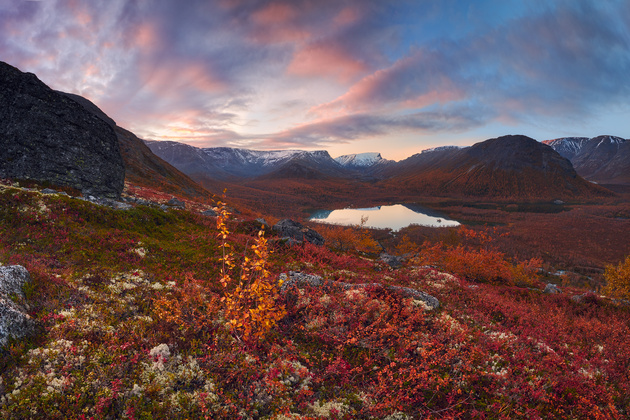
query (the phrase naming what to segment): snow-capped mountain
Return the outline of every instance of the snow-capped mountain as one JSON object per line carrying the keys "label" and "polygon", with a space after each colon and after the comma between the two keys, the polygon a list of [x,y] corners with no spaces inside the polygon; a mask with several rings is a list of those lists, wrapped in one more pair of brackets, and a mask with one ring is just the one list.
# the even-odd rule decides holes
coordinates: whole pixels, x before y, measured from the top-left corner
{"label": "snow-capped mountain", "polygon": [[293,167],[303,165],[319,169],[324,172],[334,172],[344,169],[325,151],[307,151],[295,150],[261,151],[228,147],[198,148],[181,143],[169,141],[145,141],[149,148],[157,155],[183,172],[191,175],[200,174],[216,179],[241,178],[251,178],[269,174],[280,169],[290,163]]}
{"label": "snow-capped mountain", "polygon": [[377,164],[384,162],[388,160],[382,158],[381,154],[376,152],[366,152],[368,153],[351,154],[340,156],[334,159],[336,161],[342,166],[348,168],[367,168]]}
{"label": "snow-capped mountain", "polygon": [[588,137],[566,137],[562,138],[558,138],[556,139],[543,141],[543,143],[548,145],[558,152],[562,156],[570,160],[576,155],[578,154],[583,146],[589,139]]}
{"label": "snow-capped mountain", "polygon": [[422,149],[421,154],[424,153],[438,152],[442,151],[453,150],[457,150],[462,148],[459,146],[451,145],[447,145],[445,146],[440,146],[423,150]]}
{"label": "snow-capped mountain", "polygon": [[630,141],[614,136],[605,135],[592,138],[578,138],[572,137],[543,141],[564,157],[570,160],[578,174],[591,181],[606,184],[630,184]]}

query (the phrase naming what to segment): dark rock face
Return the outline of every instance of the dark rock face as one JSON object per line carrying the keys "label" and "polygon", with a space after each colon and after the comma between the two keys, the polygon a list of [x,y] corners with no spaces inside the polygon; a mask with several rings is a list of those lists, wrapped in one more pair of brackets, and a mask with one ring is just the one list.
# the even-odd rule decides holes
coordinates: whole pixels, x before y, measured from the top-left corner
{"label": "dark rock face", "polygon": [[319,246],[324,245],[324,238],[319,233],[314,230],[304,226],[298,222],[288,219],[284,219],[273,226],[273,230],[277,232],[282,237],[286,237],[298,241],[306,241]]}
{"label": "dark rock face", "polygon": [[75,188],[86,194],[111,198],[119,198],[124,186],[125,171],[116,134],[110,123],[87,111],[73,99],[52,90],[31,73],[25,73],[0,61],[0,178],[32,179]]}

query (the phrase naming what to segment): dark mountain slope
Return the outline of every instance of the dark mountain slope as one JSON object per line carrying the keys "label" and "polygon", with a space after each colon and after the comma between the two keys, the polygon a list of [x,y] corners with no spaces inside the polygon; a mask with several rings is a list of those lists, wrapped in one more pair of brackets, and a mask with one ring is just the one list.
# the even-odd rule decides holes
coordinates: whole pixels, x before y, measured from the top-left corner
{"label": "dark mountain slope", "polygon": [[[563,138],[543,142],[553,147],[557,151],[570,159],[577,172],[586,179],[602,184],[630,185],[630,141],[614,136],[603,135],[589,139],[584,139],[577,144],[572,138]],[[574,152],[567,154],[567,149]]]}
{"label": "dark mountain slope", "polygon": [[568,160],[562,157],[550,147],[525,136],[504,136],[478,143],[468,148],[443,150],[415,155],[399,164],[394,170],[390,170],[388,183],[405,189],[412,188],[421,194],[489,197],[504,198],[540,199],[602,196],[611,195],[610,191],[594,185],[578,176]]}

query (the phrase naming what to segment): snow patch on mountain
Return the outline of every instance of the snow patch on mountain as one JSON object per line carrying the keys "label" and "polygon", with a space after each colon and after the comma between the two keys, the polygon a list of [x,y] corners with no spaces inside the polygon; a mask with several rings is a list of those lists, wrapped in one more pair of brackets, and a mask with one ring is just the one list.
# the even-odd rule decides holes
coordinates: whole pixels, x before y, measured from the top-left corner
{"label": "snow patch on mountain", "polygon": [[439,152],[437,151],[453,150],[460,149],[463,147],[452,145],[448,145],[446,146],[440,146],[423,150],[420,152],[422,153]]}
{"label": "snow patch on mountain", "polygon": [[334,159],[336,161],[341,165],[345,167],[360,167],[364,168],[372,166],[384,160],[380,153],[374,152],[365,152],[367,153],[352,154],[340,156]]}
{"label": "snow patch on mountain", "polygon": [[571,159],[580,152],[582,148],[590,139],[586,137],[566,137],[549,140],[541,142],[551,147],[562,156],[566,158]]}

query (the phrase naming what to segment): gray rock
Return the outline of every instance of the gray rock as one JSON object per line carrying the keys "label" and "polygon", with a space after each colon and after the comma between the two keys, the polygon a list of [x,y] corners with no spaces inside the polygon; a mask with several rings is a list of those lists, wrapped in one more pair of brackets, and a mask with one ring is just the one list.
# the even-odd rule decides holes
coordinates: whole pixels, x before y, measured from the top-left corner
{"label": "gray rock", "polygon": [[119,198],[124,186],[125,170],[116,134],[111,126],[69,97],[54,91],[44,84],[34,74],[26,73],[0,61],[0,178],[29,179],[75,188],[86,194],[111,198]]}
{"label": "gray rock", "polygon": [[378,260],[388,265],[392,268],[398,268],[402,267],[405,260],[403,257],[391,255],[387,253],[381,253]]}
{"label": "gray rock", "polygon": [[0,348],[3,348],[11,338],[18,339],[32,332],[36,324],[27,313],[26,303],[26,299],[23,291],[23,287],[26,283],[31,281],[28,271],[22,266],[0,266]]}
{"label": "gray rock", "polygon": [[543,293],[550,294],[555,294],[562,293],[560,288],[557,287],[557,285],[550,283],[548,283],[543,291]]}
{"label": "gray rock", "polygon": [[367,288],[369,287],[382,288],[406,298],[411,298],[422,301],[431,310],[439,308],[440,304],[438,299],[424,292],[410,288],[398,286],[385,285],[378,283],[369,283],[357,284],[327,280],[324,280],[321,276],[290,271],[288,275],[283,273],[279,276],[282,283],[280,287],[280,292],[285,294],[294,288],[313,287],[325,287],[333,289],[346,290]]}
{"label": "gray rock", "polygon": [[211,217],[215,217],[217,216],[217,212],[216,211],[212,209],[208,209],[201,213],[202,215]]}
{"label": "gray rock", "polygon": [[282,238],[289,238],[301,242],[306,241],[319,246],[324,245],[324,238],[319,233],[312,229],[304,226],[298,222],[288,219],[284,219],[273,226],[273,230],[277,232]]}
{"label": "gray rock", "polygon": [[178,208],[184,209],[185,207],[185,203],[182,201],[174,197],[173,197],[166,203],[168,206]]}
{"label": "gray rock", "polygon": [[104,206],[112,208],[116,210],[128,210],[134,207],[130,204],[103,197],[95,197],[91,195],[85,197],[79,197],[79,199],[90,202],[97,205]]}

